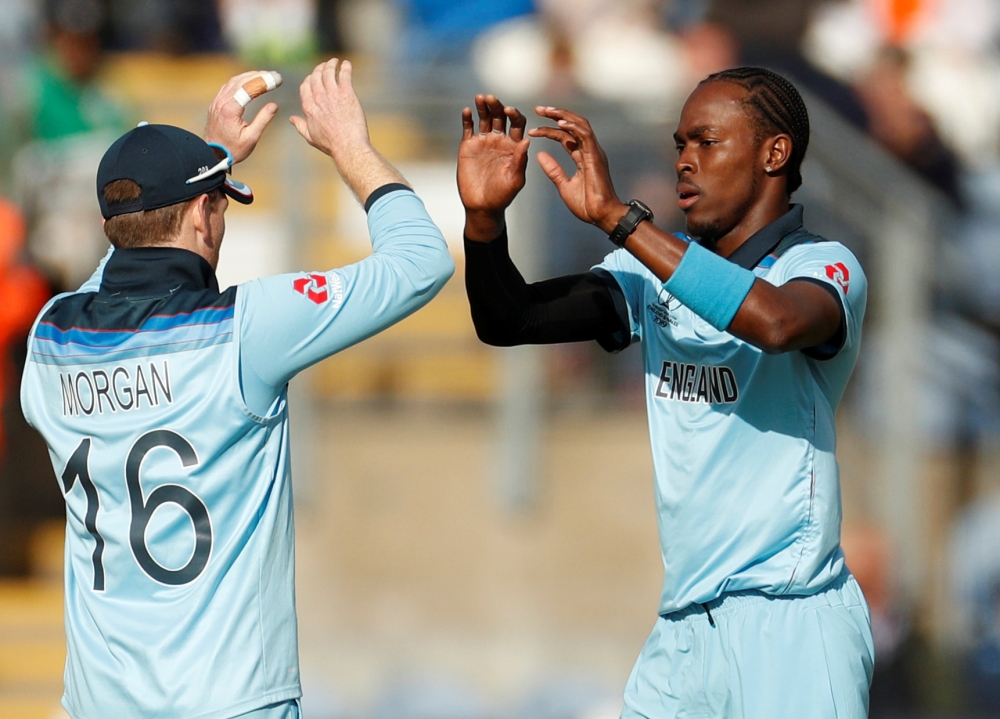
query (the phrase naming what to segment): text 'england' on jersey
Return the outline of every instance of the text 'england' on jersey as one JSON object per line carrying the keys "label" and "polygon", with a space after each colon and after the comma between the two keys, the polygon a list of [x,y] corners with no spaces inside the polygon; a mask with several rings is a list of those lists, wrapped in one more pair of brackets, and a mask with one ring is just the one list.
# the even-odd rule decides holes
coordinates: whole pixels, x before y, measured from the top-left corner
{"label": "text 'england' on jersey", "polygon": [[753,271],[759,279],[778,285],[797,279],[821,282],[834,289],[844,309],[846,329],[843,347],[829,360],[812,359],[801,351],[770,355],[724,331],[718,331],[668,293],[660,280],[623,249],[610,254],[601,265],[620,285],[628,307],[633,343],[641,340],[664,572],[661,614],[711,600],[728,591],[755,589],[774,594],[811,594],[838,576],[844,560],[839,550],[840,504],[839,476],[835,455],[834,414],[857,358],[867,290],[865,275],[853,254],[840,243],[807,240],[764,258]]}

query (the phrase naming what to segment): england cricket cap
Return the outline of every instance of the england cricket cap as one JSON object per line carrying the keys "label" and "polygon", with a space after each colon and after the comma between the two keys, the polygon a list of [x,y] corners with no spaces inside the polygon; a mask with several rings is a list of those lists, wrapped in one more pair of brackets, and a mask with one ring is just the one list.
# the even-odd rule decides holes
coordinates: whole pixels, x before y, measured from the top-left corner
{"label": "england cricket cap", "polygon": [[[174,126],[143,123],[116,140],[101,159],[97,175],[97,191],[102,214],[105,219],[128,213],[156,209],[186,201],[220,187],[231,198],[244,205],[253,202],[253,194],[249,187],[229,177],[227,173],[233,163],[232,155],[226,148],[214,143],[208,143],[192,133]],[[141,197],[112,203],[105,201],[103,189],[111,182],[123,179],[133,180],[141,189]]]}

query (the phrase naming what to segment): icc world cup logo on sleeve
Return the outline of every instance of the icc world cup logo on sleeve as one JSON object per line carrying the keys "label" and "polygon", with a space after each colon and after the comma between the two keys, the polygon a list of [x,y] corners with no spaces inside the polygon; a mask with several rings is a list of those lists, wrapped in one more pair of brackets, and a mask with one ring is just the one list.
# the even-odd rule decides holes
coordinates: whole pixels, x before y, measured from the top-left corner
{"label": "icc world cup logo on sleeve", "polygon": [[850,273],[845,264],[841,262],[825,266],[825,270],[827,277],[837,284],[846,294],[848,290],[850,277]]}
{"label": "icc world cup logo on sleeve", "polygon": [[676,314],[680,306],[680,302],[665,290],[661,289],[658,294],[658,303],[652,303],[648,305],[648,309],[653,316],[654,323],[663,328],[667,327],[668,325],[677,326],[678,322]]}

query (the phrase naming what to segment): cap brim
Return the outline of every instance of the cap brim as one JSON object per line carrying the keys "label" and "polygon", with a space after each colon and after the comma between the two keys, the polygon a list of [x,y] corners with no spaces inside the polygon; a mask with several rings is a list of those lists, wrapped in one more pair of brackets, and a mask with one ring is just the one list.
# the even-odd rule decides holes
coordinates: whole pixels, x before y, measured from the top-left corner
{"label": "cap brim", "polygon": [[224,182],[222,188],[226,195],[236,201],[242,204],[251,204],[254,199],[252,190],[245,184],[227,176]]}

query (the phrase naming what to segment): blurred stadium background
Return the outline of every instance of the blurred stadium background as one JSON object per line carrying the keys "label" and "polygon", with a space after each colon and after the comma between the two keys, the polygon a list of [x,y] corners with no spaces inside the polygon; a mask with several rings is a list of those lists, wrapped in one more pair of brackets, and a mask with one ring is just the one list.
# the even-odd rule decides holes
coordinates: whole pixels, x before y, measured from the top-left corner
{"label": "blurred stadium background", "polygon": [[[251,67],[281,70],[279,119],[238,175],[255,189],[256,204],[232,209],[219,275],[223,286],[255,276],[348,263],[368,252],[364,216],[328,161],[301,141],[286,121],[297,108],[297,83],[319,58],[351,57],[375,144],[415,185],[455,251],[459,273],[431,305],[384,334],[328,360],[293,383],[300,639],[307,719],[615,719],[631,665],[655,619],[660,573],[639,352],[606,357],[595,345],[493,350],[475,340],[461,277],[461,208],[453,182],[460,109],[485,90],[527,110],[538,102],[567,106],[590,117],[611,159],[620,196],[644,198],[667,229],[682,225],[673,194],[673,127],[686,94],[705,74],[737,64],[763,64],[790,75],[806,95],[815,127],[800,194],[810,228],[853,248],[868,270],[871,290],[863,354],[839,416],[845,551],[872,607],[877,654],[872,717],[1000,717],[1000,0],[0,0],[0,441],[0,719],[59,718],[63,645],[61,603],[62,501],[41,441],[21,420],[16,390],[27,328],[47,293],[76,286],[105,249],[93,184],[97,161],[112,139],[141,119],[202,130],[208,102],[228,76]],[[536,167],[512,214],[515,259],[530,278],[584,269],[607,252],[603,235],[572,220]]]}

